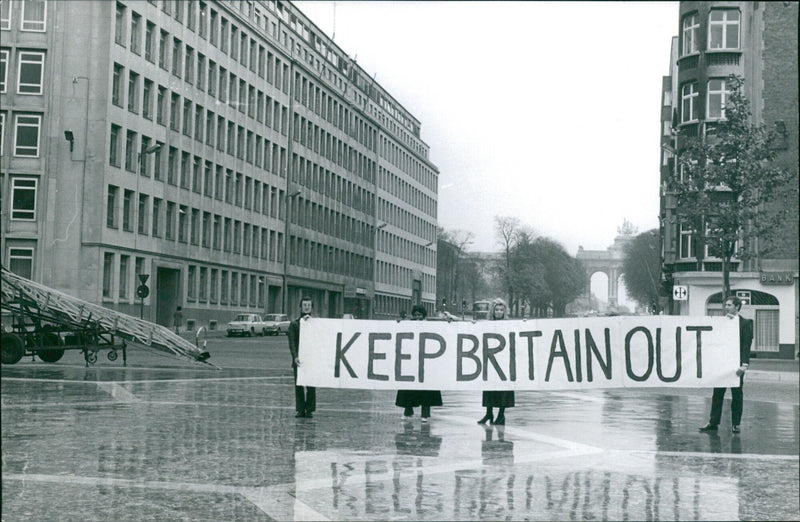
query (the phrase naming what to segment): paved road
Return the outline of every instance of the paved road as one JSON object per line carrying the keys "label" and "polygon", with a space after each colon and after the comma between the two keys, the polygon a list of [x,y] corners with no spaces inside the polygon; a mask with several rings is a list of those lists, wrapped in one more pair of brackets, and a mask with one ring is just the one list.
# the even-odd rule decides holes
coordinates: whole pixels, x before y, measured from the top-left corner
{"label": "paved road", "polygon": [[495,520],[656,519],[665,520],[800,519],[799,448],[800,418],[798,380],[748,379],[742,434],[730,434],[727,404],[720,432],[713,436],[696,432],[708,415],[710,391],[689,389],[605,390],[590,392],[517,392],[517,407],[508,411],[508,426],[482,428],[474,422],[482,413],[477,392],[444,392],[445,407],[434,409],[432,422],[403,421],[392,392],[356,390],[320,390],[314,419],[295,419],[292,383],[286,339],[282,338],[210,339],[208,348],[221,371],[210,371],[138,350],[130,350],[127,369],[102,357],[94,367],[86,369],[78,352],[70,352],[57,364],[48,364],[28,359],[2,369],[2,520]]}

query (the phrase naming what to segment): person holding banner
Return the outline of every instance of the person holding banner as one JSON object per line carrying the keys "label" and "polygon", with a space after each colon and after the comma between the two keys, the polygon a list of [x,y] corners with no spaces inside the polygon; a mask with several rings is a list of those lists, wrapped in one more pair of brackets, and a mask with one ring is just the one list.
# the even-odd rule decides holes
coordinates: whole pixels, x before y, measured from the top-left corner
{"label": "person holding banner", "polygon": [[[743,302],[738,297],[732,296],[725,299],[723,307],[727,317],[732,320],[739,318],[739,359],[740,365],[735,374],[740,377],[739,386],[731,389],[731,416],[733,433],[740,433],[740,425],[743,407],[743,383],[744,375],[749,366],[751,344],[753,337],[753,320],[742,318],[739,314]],[[712,403],[709,422],[698,430],[702,432],[716,432],[721,418],[724,396],[727,388],[713,388]]]}
{"label": "person holding banner", "polygon": [[[486,409],[486,414],[477,423],[484,424],[488,423],[496,425],[505,425],[505,419],[504,413],[506,407],[515,407],[515,395],[513,390],[509,391],[482,391],[482,404]],[[506,317],[506,312],[507,308],[505,302],[501,299],[497,298],[492,303],[489,316],[489,320],[504,320]],[[498,407],[498,416],[494,419],[493,412],[494,407]]]}
{"label": "person holding banner", "polygon": [[[441,391],[421,390],[398,390],[396,397],[396,406],[404,408],[404,417],[408,418],[413,416],[413,407],[421,406],[421,414],[422,422],[427,422],[430,416],[430,410],[431,406],[443,406]],[[427,311],[423,306],[418,304],[413,306],[411,310],[412,320],[418,321],[426,319]]]}
{"label": "person holding banner", "polygon": [[297,385],[297,379],[298,367],[301,363],[299,357],[299,337],[301,321],[305,320],[311,316],[313,305],[312,299],[305,295],[301,300],[300,306],[301,312],[301,316],[290,323],[287,332],[287,336],[292,359],[292,364],[294,376],[296,405],[296,417],[301,418],[311,418],[316,406],[316,388],[309,386],[305,387]]}

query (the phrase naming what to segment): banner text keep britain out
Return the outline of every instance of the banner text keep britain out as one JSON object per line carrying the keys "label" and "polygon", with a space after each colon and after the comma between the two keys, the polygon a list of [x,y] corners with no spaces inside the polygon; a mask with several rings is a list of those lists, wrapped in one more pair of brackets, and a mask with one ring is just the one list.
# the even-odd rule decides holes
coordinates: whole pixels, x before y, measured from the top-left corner
{"label": "banner text keep britain out", "polygon": [[423,321],[378,321],[310,318],[301,322],[299,385],[335,388],[468,390],[540,390],[630,387],[736,387],[739,381],[735,373],[739,365],[738,321],[722,317],[665,316],[620,316],[616,317],[465,322]]}

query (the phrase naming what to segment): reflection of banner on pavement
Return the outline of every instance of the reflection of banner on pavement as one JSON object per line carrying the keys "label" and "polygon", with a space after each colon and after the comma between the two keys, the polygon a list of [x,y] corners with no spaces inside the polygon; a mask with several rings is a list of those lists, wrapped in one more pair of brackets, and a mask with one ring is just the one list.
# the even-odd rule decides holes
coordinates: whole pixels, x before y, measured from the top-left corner
{"label": "reflection of banner on pavement", "polygon": [[376,321],[309,318],[301,326],[298,384],[335,388],[470,390],[527,390],[608,388],[617,387],[737,387],[739,380],[735,373],[739,365],[738,322],[722,317],[660,316],[620,316],[616,317],[464,322],[417,321]]}

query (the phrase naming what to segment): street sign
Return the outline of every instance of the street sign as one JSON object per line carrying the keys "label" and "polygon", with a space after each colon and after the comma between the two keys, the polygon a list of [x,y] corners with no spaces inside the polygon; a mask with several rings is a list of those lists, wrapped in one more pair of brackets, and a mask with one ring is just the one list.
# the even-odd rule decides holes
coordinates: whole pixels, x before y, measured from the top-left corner
{"label": "street sign", "polygon": [[147,298],[149,295],[149,287],[143,284],[137,288],[137,296],[142,299]]}
{"label": "street sign", "polygon": [[147,281],[149,277],[149,274],[139,274],[138,277],[142,285],[146,284]]}
{"label": "street sign", "polygon": [[681,285],[674,285],[673,288],[673,299],[677,301],[684,301],[688,299],[688,287]]}

